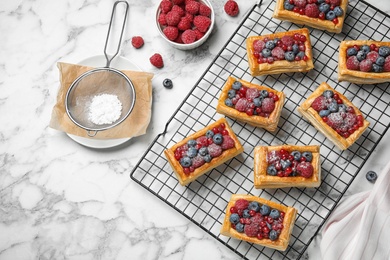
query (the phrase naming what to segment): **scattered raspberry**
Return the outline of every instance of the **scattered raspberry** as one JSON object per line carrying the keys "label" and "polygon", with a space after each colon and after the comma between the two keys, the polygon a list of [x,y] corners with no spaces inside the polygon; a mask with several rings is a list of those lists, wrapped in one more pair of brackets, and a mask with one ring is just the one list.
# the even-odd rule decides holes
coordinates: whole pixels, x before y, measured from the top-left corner
{"label": "scattered raspberry", "polygon": [[170,11],[166,14],[166,21],[169,26],[177,26],[177,25],[180,21],[181,17],[179,13],[178,12]]}
{"label": "scattered raspberry", "polygon": [[356,56],[350,56],[347,60],[346,65],[347,69],[354,70],[359,70],[359,62]]}
{"label": "scattered raspberry", "polygon": [[280,60],[286,59],[285,58],[285,54],[284,50],[280,47],[276,46],[278,47],[275,47],[271,52],[272,56]]}
{"label": "scattered raspberry", "polygon": [[137,49],[141,48],[143,46],[144,42],[143,38],[140,36],[134,36],[133,38],[132,36],[132,40],[131,42],[133,46]]}
{"label": "scattered raspberry", "polygon": [[186,1],[182,0],[172,0],[173,4],[178,5],[182,4]]}
{"label": "scattered raspberry", "polygon": [[204,33],[199,31],[197,28],[193,30],[195,32],[196,36],[196,40],[197,40],[201,39],[204,35]]}
{"label": "scattered raspberry", "polygon": [[183,42],[183,43],[188,44],[192,43],[196,41],[196,34],[193,30],[189,29],[183,32],[181,37]]}
{"label": "scattered raspberry", "polygon": [[172,26],[168,26],[163,29],[164,36],[165,35],[169,40],[174,41],[178,36],[179,32],[177,27]]}
{"label": "scattered raspberry", "polygon": [[344,125],[347,129],[351,129],[357,121],[357,116],[354,114],[350,113],[346,113],[346,115],[344,119]]}
{"label": "scattered raspberry", "polygon": [[253,47],[255,52],[262,53],[260,52],[264,49],[265,45],[265,42],[261,40],[257,40],[253,42]]}
{"label": "scattered raspberry", "polygon": [[257,237],[257,235],[259,232],[259,225],[254,223],[250,223],[252,224],[248,224],[244,226],[244,231],[247,236],[252,237]]}
{"label": "scattered raspberry", "polygon": [[163,0],[162,2],[161,0],[160,6],[162,13],[166,14],[170,11],[171,11],[173,5],[171,1],[167,0]]}
{"label": "scattered raspberry", "polygon": [[379,53],[374,51],[370,51],[372,52],[367,53],[366,59],[372,60],[370,61],[373,63],[375,63],[378,57],[379,57]]}
{"label": "scattered raspberry", "polygon": [[330,4],[335,6],[339,6],[341,2],[340,0],[329,0],[329,2]]}
{"label": "scattered raspberry", "polygon": [[228,135],[224,135],[223,137],[223,141],[221,145],[221,147],[223,150],[227,150],[231,148],[235,147],[235,143],[233,139]]}
{"label": "scattered raspberry", "polygon": [[299,8],[305,8],[305,7],[307,3],[307,1],[305,0],[293,0],[295,6]]}
{"label": "scattered raspberry", "polygon": [[185,10],[189,13],[195,15],[197,15],[199,13],[200,3],[196,1],[192,1],[188,3],[185,6]]}
{"label": "scattered raspberry", "polygon": [[208,29],[211,23],[211,19],[205,16],[197,15],[199,16],[195,16],[193,22],[194,26],[199,29],[200,32],[206,32]]}
{"label": "scattered raspberry", "polygon": [[203,165],[205,162],[204,158],[202,156],[198,154],[198,155],[193,158],[192,159],[192,166],[195,168],[197,168]]}
{"label": "scattered raspberry", "polygon": [[166,14],[162,13],[161,12],[158,18],[158,22],[161,26],[165,26],[167,25],[166,18]]}
{"label": "scattered raspberry", "polygon": [[281,159],[281,155],[279,151],[274,150],[267,153],[267,160],[268,164],[273,164]]}
{"label": "scattered raspberry", "polygon": [[185,17],[182,17],[178,25],[177,26],[179,30],[184,31],[190,29],[191,29],[192,25],[190,20],[188,19],[190,18],[188,18],[184,16]]}
{"label": "scattered raspberry", "polygon": [[301,176],[305,178],[310,178],[313,174],[314,169],[313,168],[312,164],[309,162],[301,162],[297,165],[296,169],[297,173]]}
{"label": "scattered raspberry", "polygon": [[326,99],[323,95],[319,96],[315,99],[311,105],[312,108],[318,112],[322,110],[327,109],[327,104]]}
{"label": "scattered raspberry", "polygon": [[383,66],[385,72],[390,72],[390,56],[388,56],[385,58],[385,62],[384,67]]}
{"label": "scattered raspberry", "polygon": [[281,40],[282,43],[287,46],[292,46],[294,43],[294,39],[290,36],[285,35],[285,36],[282,37]]}
{"label": "scattered raspberry", "polygon": [[249,104],[249,101],[245,98],[240,98],[235,105],[235,109],[236,109],[241,112],[245,112],[248,108]]}
{"label": "scattered raspberry", "polygon": [[162,68],[164,65],[163,60],[161,55],[157,53],[155,53],[155,54],[151,56],[149,60],[150,60],[150,63],[154,66],[158,68]]}
{"label": "scattered raspberry", "polygon": [[197,144],[198,144],[203,147],[206,146],[208,146],[208,140],[206,139],[209,139],[205,136],[201,136],[196,139]]}
{"label": "scattered raspberry", "polygon": [[211,8],[204,4],[200,3],[199,10],[199,14],[205,16],[210,17],[211,15]]}
{"label": "scattered raspberry", "polygon": [[262,112],[266,113],[270,113],[274,110],[275,106],[275,102],[273,98],[266,98],[262,101],[261,110],[262,108]]}
{"label": "scattered raspberry", "polygon": [[309,17],[316,18],[318,17],[320,12],[318,7],[317,4],[313,4],[315,3],[306,5],[305,10],[305,15],[307,15]]}
{"label": "scattered raspberry", "polygon": [[208,151],[211,157],[214,158],[220,156],[222,154],[222,150],[221,146],[218,145],[214,143],[210,144],[207,148],[208,148]]}
{"label": "scattered raspberry", "polygon": [[237,210],[242,210],[246,209],[249,205],[249,202],[247,200],[243,199],[238,199],[235,203],[235,208],[236,206]]}
{"label": "scattered raspberry", "polygon": [[254,88],[248,88],[246,92],[246,98],[248,99],[252,99],[252,101],[255,97],[256,98],[260,96],[260,91],[258,89]]}
{"label": "scattered raspberry", "polygon": [[339,112],[335,112],[337,113],[333,113],[329,114],[327,118],[328,118],[327,124],[330,126],[335,129],[340,128],[343,124],[343,117],[341,113]]}
{"label": "scattered raspberry", "polygon": [[228,15],[233,17],[238,15],[239,11],[239,7],[237,3],[233,0],[230,0],[226,2],[224,6],[224,10]]}
{"label": "scattered raspberry", "polygon": [[365,72],[370,72],[372,68],[373,62],[371,60],[367,59],[366,59],[362,61],[361,60],[359,67],[360,71]]}

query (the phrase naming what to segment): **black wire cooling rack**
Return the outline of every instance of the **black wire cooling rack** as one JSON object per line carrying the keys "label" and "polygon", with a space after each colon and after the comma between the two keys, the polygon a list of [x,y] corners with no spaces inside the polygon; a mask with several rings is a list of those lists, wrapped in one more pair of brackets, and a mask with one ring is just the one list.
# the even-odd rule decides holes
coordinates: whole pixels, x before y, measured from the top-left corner
{"label": "black wire cooling rack", "polygon": [[[274,259],[299,259],[365,163],[388,129],[390,120],[390,111],[389,107],[390,93],[389,84],[358,85],[337,81],[338,47],[342,40],[355,39],[373,39],[379,41],[389,41],[390,17],[374,7],[362,1],[350,1],[342,33],[336,34],[309,28],[312,42],[315,68],[307,73],[295,73],[252,77],[249,72],[246,54],[245,41],[248,36],[269,34],[301,28],[291,22],[283,22],[272,18],[275,1],[267,0],[255,6],[250,10],[237,29],[204,73],[168,122],[164,132],[156,137],[148,149],[131,173],[131,178],[136,182],[193,222],[244,259],[262,259],[266,257]],[[216,168],[184,187],[179,184],[169,164],[163,155],[163,151],[193,133],[203,128],[221,117],[215,110],[221,90],[229,75],[257,84],[264,85],[284,92],[287,98],[282,112],[277,131],[272,133],[229,118],[227,119],[244,147],[244,152]],[[282,252],[223,236],[219,233],[225,214],[225,209],[232,194],[250,194],[297,208],[298,214],[288,249]],[[322,185],[318,188],[289,188],[256,190],[253,185],[253,149],[259,145],[278,145],[287,144],[302,145],[317,144],[321,146]],[[345,151],[341,151],[320,133],[297,112],[296,108],[324,81],[346,96],[360,109],[370,123],[369,127],[357,142]]]}

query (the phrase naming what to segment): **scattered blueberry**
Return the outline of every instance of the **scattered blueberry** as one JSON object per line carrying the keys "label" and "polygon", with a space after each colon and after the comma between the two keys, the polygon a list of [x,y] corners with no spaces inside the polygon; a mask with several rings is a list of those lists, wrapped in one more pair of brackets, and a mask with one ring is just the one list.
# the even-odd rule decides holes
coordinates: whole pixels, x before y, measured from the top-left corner
{"label": "scattered blueberry", "polygon": [[276,46],[277,44],[277,43],[280,39],[276,37],[277,38],[273,38],[275,39],[273,40]]}
{"label": "scattered blueberry", "polygon": [[292,47],[292,50],[294,54],[298,54],[299,52],[299,46],[296,44],[295,43]]}
{"label": "scattered blueberry", "polygon": [[334,11],[335,15],[338,17],[342,16],[344,12],[343,13],[343,9],[339,6],[336,6],[333,11]]}
{"label": "scattered blueberry", "polygon": [[373,72],[378,73],[383,72],[383,66],[380,66],[376,64],[373,64],[372,67]]}
{"label": "scattered blueberry", "polygon": [[280,162],[283,170],[284,170],[291,165],[291,162],[289,160],[285,160],[281,159]]}
{"label": "scattered blueberry", "polygon": [[366,54],[370,52],[371,50],[369,46],[367,45],[363,45],[361,48],[362,51]]}
{"label": "scattered blueberry", "polygon": [[237,232],[242,233],[244,232],[244,225],[240,223],[237,223],[235,226]]}
{"label": "scattered blueberry", "polygon": [[355,56],[357,53],[358,52],[355,48],[351,47],[352,48],[348,48],[347,51],[347,55],[348,57],[353,56]]}
{"label": "scattered blueberry", "polygon": [[377,180],[377,176],[376,172],[372,171],[368,171],[366,174],[366,179],[371,182],[375,182]]}
{"label": "scattered blueberry", "polygon": [[186,156],[184,158],[183,156],[180,160],[180,162],[181,166],[186,167],[190,167],[192,164],[192,162],[190,158]]}
{"label": "scattered blueberry", "polygon": [[327,1],[325,0],[317,0],[317,4],[321,4]]}
{"label": "scattered blueberry", "polygon": [[273,230],[271,230],[269,234],[269,238],[272,242],[273,241],[277,240],[278,236],[278,235],[277,231]]}
{"label": "scattered blueberry", "polygon": [[253,102],[256,107],[260,107],[262,102],[260,98],[255,98],[254,97]]}
{"label": "scattered blueberry", "polygon": [[195,147],[189,147],[188,151],[187,152],[187,156],[191,158],[193,158],[197,155],[198,151]]}
{"label": "scattered blueberry", "polygon": [[167,78],[168,79],[164,79],[163,81],[163,85],[165,88],[172,89],[173,87],[173,85],[172,80],[171,80]]}
{"label": "scattered blueberry", "polygon": [[383,46],[379,47],[379,48],[378,52],[380,56],[386,57],[390,55],[390,48],[386,46]]}
{"label": "scattered blueberry", "polygon": [[260,93],[261,97],[265,98],[268,97],[268,93],[269,94],[267,90],[261,90]]}
{"label": "scattered blueberry", "polygon": [[265,216],[269,215],[271,210],[269,206],[264,204],[260,207],[260,213],[264,216]]}
{"label": "scattered blueberry", "polygon": [[270,50],[274,49],[275,48],[275,44],[274,41],[270,41],[272,40],[268,41],[267,41],[265,45],[266,48]]}
{"label": "scattered blueberry", "polygon": [[206,133],[206,137],[208,138],[212,138],[214,136],[214,132],[212,130],[208,130]]}
{"label": "scattered blueberry", "polygon": [[305,55],[306,54],[302,51],[301,51],[296,55],[301,59],[303,59]]}
{"label": "scattered blueberry", "polygon": [[360,61],[361,61],[365,59],[366,57],[366,53],[362,50],[358,51],[358,52],[356,56],[359,62]]}
{"label": "scattered blueberry", "polygon": [[198,152],[201,156],[206,156],[204,155],[208,154],[208,150],[207,147],[201,147]]}
{"label": "scattered blueberry", "polygon": [[346,105],[342,104],[339,104],[338,107],[338,112],[346,112],[347,108]]}
{"label": "scattered blueberry", "polygon": [[270,212],[269,216],[274,219],[276,219],[280,217],[280,213],[279,210],[275,209],[272,209]]}
{"label": "scattered blueberry", "polygon": [[289,0],[285,0],[284,4],[284,8],[285,10],[289,10],[289,11],[293,10],[294,6],[293,4],[290,4]]}
{"label": "scattered blueberry", "polygon": [[375,63],[380,66],[383,66],[385,62],[385,58],[383,56],[379,56],[376,61]]}
{"label": "scattered blueberry", "polygon": [[319,111],[319,116],[321,117],[325,117],[329,115],[331,113],[330,110],[323,110]]}
{"label": "scattered blueberry", "polygon": [[242,86],[242,85],[239,81],[235,81],[232,85],[232,88],[236,90],[239,90]]}
{"label": "scattered blueberry", "polygon": [[292,152],[291,153],[291,154],[294,158],[294,160],[299,161],[301,157],[301,153],[298,151],[294,151]]}
{"label": "scattered blueberry", "polygon": [[326,90],[323,92],[323,96],[329,99],[330,98],[332,98],[334,94],[332,90]]}
{"label": "scattered blueberry", "polygon": [[249,209],[244,209],[243,212],[243,217],[246,218],[250,218],[251,216],[249,213]]}
{"label": "scattered blueberry", "polygon": [[269,165],[267,168],[267,174],[272,176],[276,176],[277,175],[277,171],[274,165]]}
{"label": "scattered blueberry", "polygon": [[226,99],[224,103],[225,103],[226,106],[233,107],[233,103],[231,99]]}
{"label": "scattered blueberry", "polygon": [[188,141],[187,144],[189,147],[195,147],[197,143],[195,140],[192,139]]}
{"label": "scattered blueberry", "polygon": [[265,58],[267,58],[271,56],[271,50],[267,48],[264,48],[262,51],[262,56]]}
{"label": "scattered blueberry", "polygon": [[260,208],[260,204],[258,202],[254,201],[253,201],[249,203],[248,208],[249,210],[253,210],[257,212],[259,212]]}
{"label": "scattered blueberry", "polygon": [[330,5],[324,2],[325,3],[321,3],[318,8],[319,8],[319,11],[324,13],[326,14],[330,9]]}
{"label": "scattered blueberry", "polygon": [[332,20],[336,18],[336,15],[334,11],[331,10],[327,12],[326,15],[326,19],[328,20]]}
{"label": "scattered blueberry", "polygon": [[236,95],[236,91],[234,89],[230,89],[228,92],[228,97],[231,99],[235,97]]}
{"label": "scattered blueberry", "polygon": [[302,156],[306,158],[306,161],[311,162],[313,158],[312,153],[307,151],[306,151],[302,153]]}
{"label": "scattered blueberry", "polygon": [[328,110],[331,112],[337,112],[338,110],[338,105],[336,101],[332,102],[328,105]]}
{"label": "scattered blueberry", "polygon": [[229,219],[231,223],[235,224],[239,223],[240,217],[237,213],[233,213],[231,214]]}
{"label": "scattered blueberry", "polygon": [[293,61],[295,60],[295,56],[293,52],[292,51],[288,51],[286,52],[285,53],[285,59],[288,61]]}
{"label": "scattered blueberry", "polygon": [[212,160],[212,158],[210,154],[206,154],[203,158],[207,164],[208,163]]}
{"label": "scattered blueberry", "polygon": [[223,138],[222,134],[218,133],[214,135],[213,138],[213,142],[218,145],[222,144],[223,140]]}

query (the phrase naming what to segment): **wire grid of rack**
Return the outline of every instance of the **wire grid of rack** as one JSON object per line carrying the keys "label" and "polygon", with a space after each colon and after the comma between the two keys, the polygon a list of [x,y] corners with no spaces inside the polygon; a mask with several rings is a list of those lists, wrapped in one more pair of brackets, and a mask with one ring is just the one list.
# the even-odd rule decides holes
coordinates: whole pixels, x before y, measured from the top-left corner
{"label": "wire grid of rack", "polygon": [[[342,33],[334,34],[309,28],[313,50],[315,69],[307,73],[294,73],[253,77],[249,73],[246,54],[245,41],[248,36],[268,34],[302,28],[289,22],[282,22],[272,18],[275,1],[267,0],[253,7],[231,37],[168,122],[164,133],[158,135],[130,174],[132,179],[218,240],[244,259],[259,259],[265,257],[276,259],[299,259],[371,154],[389,128],[390,116],[389,102],[390,98],[389,84],[359,85],[337,81],[338,47],[342,40],[353,39],[374,39],[380,41],[389,41],[390,19],[386,14],[362,1],[350,1]],[[244,147],[244,152],[207,173],[185,187],[180,185],[162,151],[223,116],[216,113],[215,108],[222,88],[229,75],[257,84],[265,85],[285,93],[286,99],[277,131],[272,133],[229,118],[227,119]],[[225,209],[232,194],[250,194],[297,208],[298,214],[288,249],[283,252],[223,236],[219,233],[225,214]],[[258,190],[253,187],[253,149],[259,145],[278,145],[280,144],[308,145],[316,144],[321,146],[322,185],[318,188],[291,188]],[[324,80],[352,101],[362,112],[370,123],[369,127],[357,142],[345,151],[341,151],[320,133],[297,112],[297,108]]]}

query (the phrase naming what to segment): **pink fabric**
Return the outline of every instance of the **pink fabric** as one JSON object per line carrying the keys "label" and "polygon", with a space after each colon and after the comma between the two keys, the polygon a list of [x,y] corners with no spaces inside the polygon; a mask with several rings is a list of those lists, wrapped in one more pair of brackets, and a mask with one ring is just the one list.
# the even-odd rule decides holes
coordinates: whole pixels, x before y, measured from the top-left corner
{"label": "pink fabric", "polygon": [[338,205],[325,224],[322,232],[321,253],[324,260],[332,259],[330,260],[343,259],[347,260],[354,259],[369,260],[373,259],[377,260],[390,259],[390,162],[379,176],[374,186],[372,191],[363,192],[350,196]]}

